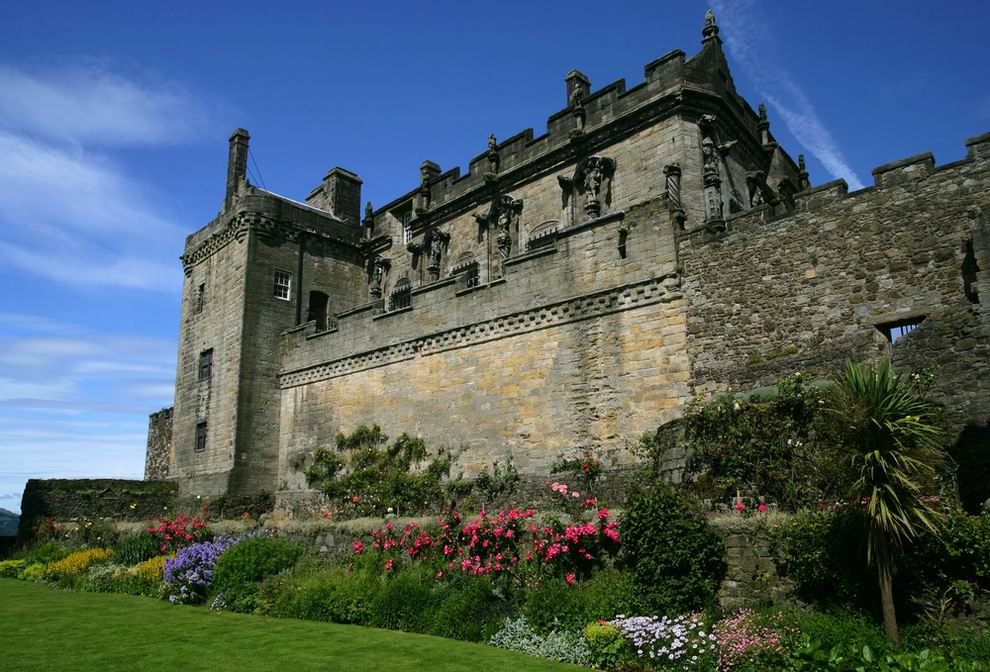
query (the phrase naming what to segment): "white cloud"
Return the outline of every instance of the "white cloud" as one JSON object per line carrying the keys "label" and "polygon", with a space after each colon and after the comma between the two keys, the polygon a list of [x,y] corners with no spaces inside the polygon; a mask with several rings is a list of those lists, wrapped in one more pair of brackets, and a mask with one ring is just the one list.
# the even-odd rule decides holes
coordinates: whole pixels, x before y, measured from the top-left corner
{"label": "white cloud", "polygon": [[187,140],[195,136],[206,117],[202,107],[179,87],[121,76],[100,65],[74,66],[31,71],[0,64],[0,197],[0,258],[7,266],[76,288],[111,286],[176,294],[181,286],[181,270],[177,258],[186,232],[167,215],[167,198],[151,186],[129,176],[126,165],[106,154],[108,148],[126,145],[156,145]]}
{"label": "white cloud", "polygon": [[56,140],[99,145],[156,144],[183,141],[196,134],[205,121],[205,112],[189,95],[174,84],[125,78],[96,63],[80,66],[52,67],[31,71],[7,65],[0,66],[0,124],[15,130]]}
{"label": "white cloud", "polygon": [[864,184],[846,160],[841,149],[819,116],[813,104],[787,71],[773,57],[773,40],[758,19],[754,0],[709,0],[722,29],[721,34],[731,55],[776,113],[780,116],[788,130],[809,152],[816,157],[833,177],[845,179],[851,189],[862,189]]}

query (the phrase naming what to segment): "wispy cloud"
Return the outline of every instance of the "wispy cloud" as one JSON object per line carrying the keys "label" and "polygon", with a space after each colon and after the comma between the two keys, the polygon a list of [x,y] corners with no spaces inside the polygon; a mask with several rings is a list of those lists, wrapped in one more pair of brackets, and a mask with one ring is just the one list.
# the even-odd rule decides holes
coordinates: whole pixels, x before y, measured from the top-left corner
{"label": "wispy cloud", "polygon": [[840,147],[818,114],[814,105],[794,79],[774,57],[774,40],[759,19],[759,10],[754,0],[709,0],[719,23],[723,28],[721,34],[732,57],[783,121],[788,130],[811,154],[815,156],[833,177],[845,179],[851,189],[862,189],[864,184],[846,160]]}
{"label": "wispy cloud", "polygon": [[85,65],[73,65],[29,70],[0,64],[0,89],[5,93],[0,99],[0,124],[14,130],[55,140],[97,145],[157,144],[179,142],[194,136],[205,123],[206,113],[189,94],[173,83],[129,78],[113,72],[104,63],[90,62]]}
{"label": "wispy cloud", "polygon": [[0,179],[0,257],[7,266],[77,288],[108,286],[176,293],[181,285],[181,271],[175,259],[185,231],[169,218],[166,198],[151,186],[130,176],[125,164],[108,152],[123,146],[150,146],[187,140],[196,135],[206,114],[196,101],[178,87],[131,78],[111,72],[102,64],[29,71],[0,63]]}

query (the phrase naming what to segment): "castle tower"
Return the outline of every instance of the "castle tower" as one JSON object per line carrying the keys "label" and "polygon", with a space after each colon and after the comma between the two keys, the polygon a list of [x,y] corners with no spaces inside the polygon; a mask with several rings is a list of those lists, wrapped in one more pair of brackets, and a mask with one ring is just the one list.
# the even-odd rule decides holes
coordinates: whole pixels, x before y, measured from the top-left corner
{"label": "castle tower", "polygon": [[179,480],[183,495],[246,495],[276,488],[280,418],[277,382],[278,347],[282,332],[314,320],[320,329],[330,329],[333,309],[356,303],[356,293],[364,289],[362,260],[356,246],[361,230],[358,215],[361,182],[353,173],[337,168],[327,178],[327,201],[307,206],[250,185],[246,178],[250,135],[240,128],[231,135],[223,210],[206,227],[188,237],[182,259],[185,270],[172,431],[172,448],[166,477]]}

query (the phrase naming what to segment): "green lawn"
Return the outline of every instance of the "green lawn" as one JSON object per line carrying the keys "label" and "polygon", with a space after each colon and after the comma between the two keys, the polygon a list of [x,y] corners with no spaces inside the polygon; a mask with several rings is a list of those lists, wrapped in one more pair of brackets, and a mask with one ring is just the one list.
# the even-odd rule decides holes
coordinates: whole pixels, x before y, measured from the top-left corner
{"label": "green lawn", "polygon": [[341,625],[213,612],[201,608],[185,607],[140,597],[72,592],[9,579],[0,579],[0,670],[21,672],[94,671],[234,671],[241,672],[286,670],[290,672],[319,671],[458,671],[509,670],[513,672],[578,670],[583,669],[484,646],[427,636]]}

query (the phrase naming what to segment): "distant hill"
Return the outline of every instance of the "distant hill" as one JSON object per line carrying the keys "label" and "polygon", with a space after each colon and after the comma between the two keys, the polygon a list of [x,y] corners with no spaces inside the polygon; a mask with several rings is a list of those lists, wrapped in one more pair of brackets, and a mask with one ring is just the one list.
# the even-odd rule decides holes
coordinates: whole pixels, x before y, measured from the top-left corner
{"label": "distant hill", "polygon": [[0,536],[13,536],[16,534],[20,516],[0,507]]}

